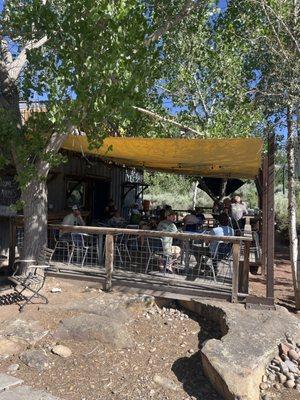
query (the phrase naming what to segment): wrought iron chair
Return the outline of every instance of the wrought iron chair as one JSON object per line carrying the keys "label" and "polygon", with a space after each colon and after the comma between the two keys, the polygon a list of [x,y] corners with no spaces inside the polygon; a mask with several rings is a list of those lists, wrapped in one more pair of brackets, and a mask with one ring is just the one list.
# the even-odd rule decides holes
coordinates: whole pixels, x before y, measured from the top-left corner
{"label": "wrought iron chair", "polygon": [[[39,298],[43,300],[47,305],[48,300],[45,296],[40,293],[44,285],[46,277],[46,272],[50,267],[51,260],[55,250],[44,247],[41,252],[37,260],[17,260],[14,264],[14,273],[8,278],[14,285],[14,289],[20,299],[24,300],[24,303],[19,306],[20,313],[28,303],[32,303],[33,298]],[[20,271],[20,266],[23,264],[27,264],[24,272]],[[27,291],[32,294],[28,297],[23,296],[23,292]]]}

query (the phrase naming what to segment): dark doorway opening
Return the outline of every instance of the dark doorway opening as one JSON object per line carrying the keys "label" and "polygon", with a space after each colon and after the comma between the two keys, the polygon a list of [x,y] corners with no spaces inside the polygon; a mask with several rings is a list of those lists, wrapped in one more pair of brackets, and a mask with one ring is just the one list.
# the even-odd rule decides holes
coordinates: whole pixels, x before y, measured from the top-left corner
{"label": "dark doorway opening", "polygon": [[92,204],[91,217],[92,221],[96,220],[100,220],[104,219],[104,215],[105,207],[108,205],[110,197],[110,181],[98,180],[93,180],[91,185],[92,193]]}

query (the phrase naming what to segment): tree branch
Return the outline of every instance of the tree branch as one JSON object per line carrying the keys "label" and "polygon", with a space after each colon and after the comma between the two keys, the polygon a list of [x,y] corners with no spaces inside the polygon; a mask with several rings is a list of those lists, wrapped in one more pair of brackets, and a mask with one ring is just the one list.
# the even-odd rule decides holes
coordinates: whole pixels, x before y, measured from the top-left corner
{"label": "tree branch", "polygon": [[210,118],[210,113],[206,104],[205,101],[203,94],[198,83],[197,79],[195,75],[193,75],[193,78],[195,83],[196,89],[200,98],[201,103],[203,108],[204,113],[207,120]]}
{"label": "tree branch", "polygon": [[1,49],[2,59],[3,61],[6,65],[9,64],[13,62],[13,58],[11,53],[9,49],[7,41],[1,37],[0,36],[1,45],[0,43]]}
{"label": "tree branch", "polygon": [[[265,7],[269,9],[274,16],[282,25],[290,36],[292,40],[293,40],[298,52],[300,53],[300,46],[298,41],[288,26],[284,21],[272,7],[264,1],[263,2]],[[297,24],[297,21],[296,22]]]}
{"label": "tree branch", "polygon": [[199,6],[199,1],[190,0],[186,0],[180,12],[171,19],[167,21],[159,28],[148,37],[144,42],[146,46],[149,46],[151,43],[156,41],[164,35],[169,30],[173,27],[177,25],[180,21],[188,15],[195,9]]}
{"label": "tree branch", "polygon": [[197,135],[198,136],[205,136],[205,134],[195,130],[189,127],[179,123],[178,122],[173,120],[159,115],[153,112],[139,107],[133,106],[134,109],[149,116],[150,118],[164,122],[172,124],[184,131],[186,132],[190,132]]}
{"label": "tree branch", "polygon": [[16,80],[17,80],[21,72],[27,61],[27,51],[29,51],[42,47],[48,40],[47,36],[44,36],[44,37],[37,41],[32,41],[25,45],[18,56],[9,66],[9,74],[11,79]]}

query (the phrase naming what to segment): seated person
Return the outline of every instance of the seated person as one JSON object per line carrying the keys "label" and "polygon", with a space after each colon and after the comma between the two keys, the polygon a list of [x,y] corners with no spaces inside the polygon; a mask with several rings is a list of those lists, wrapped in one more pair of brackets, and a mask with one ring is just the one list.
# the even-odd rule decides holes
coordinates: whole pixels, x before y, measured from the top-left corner
{"label": "seated person", "polygon": [[130,221],[130,225],[138,225],[140,223],[141,219],[141,213],[140,213],[138,204],[134,204],[134,205],[131,210]]}
{"label": "seated person", "polygon": [[165,220],[166,218],[166,210],[162,209],[161,209],[159,214],[159,218],[158,220],[159,222]]}
{"label": "seated person", "polygon": [[[160,231],[172,232],[173,233],[177,232],[177,228],[174,222],[175,222],[176,218],[176,214],[172,211],[168,211],[167,213],[166,211],[165,219],[159,222],[158,227],[157,225],[157,230]],[[180,251],[181,251],[180,247],[176,246],[173,246],[173,238],[171,237],[164,237],[162,238],[163,244],[163,253],[169,256],[174,256],[176,260],[180,255]],[[170,263],[167,267],[167,271],[172,272],[173,272],[171,264]],[[160,268],[163,269],[163,265],[161,263]]]}
{"label": "seated person", "polygon": [[[212,229],[210,233],[211,235],[218,236],[234,236],[234,229],[229,226],[230,222],[230,220],[227,214],[225,213],[221,213],[218,218],[219,226]],[[211,256],[215,257],[216,250],[219,242],[217,241],[213,241],[209,244]],[[232,247],[228,244],[224,243],[224,247],[227,246],[229,250]]]}
{"label": "seated person", "polygon": [[227,213],[225,214],[231,215],[231,206],[232,202],[230,198],[224,198],[222,206],[222,212]]}
{"label": "seated person", "polygon": [[197,217],[195,211],[191,210],[189,210],[189,214],[188,214],[183,218],[184,228],[182,228],[186,231],[196,232],[198,227],[199,224],[200,226],[200,221]]}
{"label": "seated person", "polygon": [[115,210],[113,216],[106,222],[112,227],[121,227],[126,225],[126,223],[125,219],[121,216],[119,211],[117,210]]}
{"label": "seated person", "polygon": [[115,210],[115,205],[113,199],[110,199],[108,204],[105,208],[104,213],[104,219],[107,219],[105,220],[112,218],[114,214]]}
{"label": "seated person", "polygon": [[213,204],[212,211],[212,213],[217,214],[220,212],[220,202],[217,200],[215,200]]}
{"label": "seated person", "polygon": [[72,213],[69,214],[65,216],[62,222],[62,225],[84,226],[86,225],[82,217],[79,209],[77,205],[73,205],[72,209]]}
{"label": "seated person", "polygon": [[200,225],[204,225],[203,224],[205,221],[205,217],[203,211],[204,210],[200,207],[195,207],[195,214],[196,216],[199,220]]}

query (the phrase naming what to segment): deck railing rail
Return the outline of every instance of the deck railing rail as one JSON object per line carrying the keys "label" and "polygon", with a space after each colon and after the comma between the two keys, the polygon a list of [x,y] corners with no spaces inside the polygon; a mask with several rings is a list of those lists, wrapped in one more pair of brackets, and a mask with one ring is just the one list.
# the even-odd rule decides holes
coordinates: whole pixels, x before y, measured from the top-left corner
{"label": "deck railing rail", "polygon": [[[163,283],[173,288],[178,285],[201,295],[216,298],[229,298],[232,302],[236,302],[247,297],[249,280],[249,259],[250,247],[252,239],[248,236],[216,236],[209,233],[170,232],[151,230],[85,226],[68,226],[48,224],[48,247],[55,249],[53,260],[58,270],[72,269],[77,271],[89,269],[105,276],[105,290],[111,290],[114,280],[121,276],[126,277],[128,286],[128,279],[134,285],[137,280],[149,285]],[[22,247],[23,229],[20,224],[14,228],[16,246]]]}

